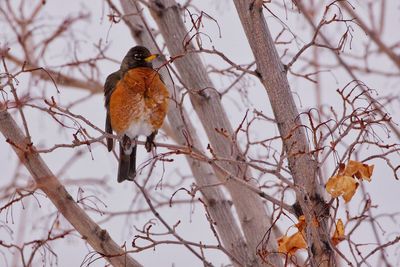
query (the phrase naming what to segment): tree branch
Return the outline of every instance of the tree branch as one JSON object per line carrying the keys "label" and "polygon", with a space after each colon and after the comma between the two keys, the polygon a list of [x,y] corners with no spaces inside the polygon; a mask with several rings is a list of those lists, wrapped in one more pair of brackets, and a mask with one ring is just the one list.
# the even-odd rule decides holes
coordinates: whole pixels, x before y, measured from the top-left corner
{"label": "tree branch", "polygon": [[9,60],[15,64],[24,68],[24,71],[28,71],[32,73],[32,75],[40,77],[41,79],[55,83],[58,87],[60,85],[64,86],[77,88],[87,90],[93,93],[100,93],[103,89],[102,85],[94,81],[90,81],[82,80],[62,74],[58,72],[51,70],[45,69],[41,67],[27,64],[21,60],[14,56],[9,53],[5,53],[5,58]]}
{"label": "tree branch", "polygon": [[[239,260],[242,264],[238,264],[235,260],[231,262],[236,266],[247,265],[250,253],[246,248],[246,243],[241,233],[241,231],[232,213],[231,205],[220,188],[214,186],[210,187],[209,185],[217,184],[218,180],[209,164],[187,157],[188,162],[193,174],[195,181],[200,188],[212,220],[216,222],[216,228],[220,238],[224,246],[234,258]],[[179,96],[176,96],[175,87],[167,68],[160,68],[160,72],[169,90],[171,97],[176,99],[170,102],[168,114],[168,120],[174,130],[174,135],[172,136],[178,144],[191,147],[194,149],[201,151],[201,143],[194,127],[191,122],[187,113],[183,106],[179,105]],[[133,37],[137,43],[145,45],[152,51],[157,51],[161,54],[160,50],[146,27],[147,25],[145,19],[141,14],[137,5],[133,4],[128,1],[120,1],[125,14],[137,14],[129,16],[122,16],[125,22],[130,29]],[[117,12],[116,7],[109,2],[112,8]],[[160,65],[165,62],[159,61],[155,63]]]}
{"label": "tree branch", "polygon": [[[288,156],[289,168],[292,174],[296,186],[298,190],[296,190],[297,200],[301,208],[301,212],[305,215],[307,222],[307,239],[309,246],[308,252],[313,266],[327,266],[331,264],[335,261],[332,250],[329,246],[329,231],[327,227],[327,218],[320,215],[326,208],[320,190],[323,186],[318,183],[317,176],[318,168],[316,163],[308,152],[309,152],[308,144],[305,133],[298,118],[299,114],[292,95],[283,64],[281,62],[273,40],[262,11],[263,6],[262,1],[240,0],[234,0],[235,5],[256,61],[258,71],[260,75],[260,79],[266,90],[276,119],[278,128],[283,140],[283,145]],[[316,218],[320,225],[317,228],[312,222]]]}
{"label": "tree branch", "polygon": [[107,231],[101,228],[82,210],[63,186],[50,170],[41,157],[35,150],[32,144],[27,142],[27,139],[9,113],[4,109],[0,111],[0,130],[19,158],[31,174],[37,185],[49,198],[59,211],[73,226],[82,236],[82,239],[86,240],[97,252],[114,266],[119,266],[140,267],[141,265],[122,250],[118,244],[113,241]]}
{"label": "tree branch", "polygon": [[[206,131],[212,146],[216,153],[225,158],[230,158],[237,160],[242,158],[238,149],[229,138],[223,136],[215,130],[217,129],[223,129],[233,136],[233,131],[224,109],[221,104],[220,98],[207,74],[205,67],[201,61],[198,54],[190,53],[186,53],[185,47],[189,51],[194,49],[193,45],[189,42],[183,45],[184,40],[187,35],[187,30],[183,22],[181,13],[175,1],[150,1],[152,15],[158,25],[160,31],[172,56],[179,55],[184,55],[174,60],[176,66],[183,83],[190,92],[189,96],[196,112],[200,119]],[[246,266],[262,266],[261,260],[256,256],[257,251],[257,247],[262,239],[262,235],[270,226],[270,221],[261,198],[245,187],[232,181],[228,181],[226,184],[239,217],[242,228],[246,238],[249,251],[246,258]],[[244,168],[238,164],[224,163],[224,167],[229,171],[238,175],[238,177],[245,177]],[[135,10],[130,9],[133,5],[126,1],[121,1],[125,9],[125,13],[132,14],[136,14]],[[276,266],[280,266],[280,261],[274,252],[268,259]],[[276,247],[274,243],[270,241],[269,246],[270,251],[277,251]],[[241,244],[241,250],[247,246]],[[236,257],[243,260],[243,257]],[[137,27],[135,33],[138,34]],[[232,155],[232,146],[234,147]]]}

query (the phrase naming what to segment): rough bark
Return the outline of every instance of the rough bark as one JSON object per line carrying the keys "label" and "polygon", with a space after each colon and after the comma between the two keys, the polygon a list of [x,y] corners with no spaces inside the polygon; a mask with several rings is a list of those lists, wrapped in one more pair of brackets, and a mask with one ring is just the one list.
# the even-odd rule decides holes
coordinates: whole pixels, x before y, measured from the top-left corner
{"label": "rough bark", "polygon": [[[302,212],[306,217],[308,223],[307,232],[307,239],[309,246],[309,255],[313,266],[331,266],[335,264],[335,260],[333,256],[333,252],[329,244],[330,237],[327,227],[326,207],[320,192],[323,185],[318,184],[317,175],[318,166],[309,153],[308,144],[305,133],[301,125],[299,114],[292,95],[284,67],[280,60],[265,19],[262,12],[262,1],[244,0],[234,0],[235,5],[253,53],[254,54],[260,79],[266,90],[273,110],[288,159],[289,165],[296,187],[297,202],[301,209],[299,216]],[[319,223],[318,228],[312,223],[313,219],[317,219]]]}
{"label": "rough bark", "polygon": [[11,145],[21,161],[31,174],[37,185],[49,198],[59,211],[72,225],[92,247],[94,249],[115,267],[121,266],[137,267],[142,266],[120,248],[118,244],[113,241],[106,230],[100,228],[78,205],[64,187],[49,169],[39,154],[35,150],[34,146],[28,143],[26,137],[11,116],[6,110],[0,110],[0,131]]}
{"label": "rough bark", "polygon": [[[210,143],[215,154],[220,157],[233,159],[239,162],[244,160],[241,153],[237,147],[233,144],[231,139],[219,133],[216,129],[225,131],[228,135],[233,136],[233,130],[226,113],[221,103],[220,97],[216,90],[207,73],[205,67],[198,54],[192,53],[186,53],[183,43],[187,34],[187,30],[183,22],[181,12],[175,1],[171,0],[161,1],[150,1],[151,12],[166,43],[167,48],[172,56],[181,55],[185,55],[173,61],[185,86],[189,91],[190,100],[208,136]],[[223,179],[231,196],[239,218],[251,255],[246,266],[262,266],[263,264],[256,254],[258,245],[259,245],[264,233],[270,228],[270,221],[261,198],[246,188],[232,181]],[[234,175],[243,178],[252,174],[245,172],[244,164],[221,163],[225,169]],[[271,254],[269,259],[274,266],[281,266],[281,261],[275,254]],[[276,247],[274,234],[272,232],[268,246],[270,251],[276,251]],[[186,47],[189,50],[194,49],[192,44],[188,43]]]}
{"label": "rough bark", "polygon": [[[219,182],[210,166],[204,162],[200,162],[189,157],[187,157],[193,176],[203,196],[212,220],[216,223],[216,229],[224,247],[229,252],[232,257],[232,263],[236,266],[248,266],[251,258],[250,251],[245,247],[246,243],[242,235],[239,227],[232,213],[232,205],[225,197],[220,187],[208,186]],[[196,149],[201,150],[201,143],[195,129],[183,107],[176,105],[176,101],[171,101],[169,107],[168,116],[168,120],[173,130],[173,137],[178,144],[185,146],[189,145]],[[136,42],[145,46],[154,52],[158,51],[157,47],[145,25],[144,18],[140,15],[134,16],[127,16],[125,20]],[[174,96],[178,93],[174,91],[174,86],[167,69],[164,67],[159,70],[167,87],[170,91],[170,96]],[[131,2],[122,0],[121,3],[125,14],[139,14],[136,4],[132,4]],[[156,65],[164,62],[160,60]],[[179,96],[174,100],[179,101]]]}

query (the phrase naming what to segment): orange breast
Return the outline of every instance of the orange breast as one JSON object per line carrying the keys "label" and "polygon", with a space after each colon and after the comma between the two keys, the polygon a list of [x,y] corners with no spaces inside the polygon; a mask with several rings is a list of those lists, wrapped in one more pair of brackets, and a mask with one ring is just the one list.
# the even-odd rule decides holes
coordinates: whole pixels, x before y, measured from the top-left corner
{"label": "orange breast", "polygon": [[143,118],[149,122],[153,126],[155,131],[161,127],[167,112],[168,106],[168,99],[169,95],[167,89],[161,80],[159,74],[151,68],[135,68],[125,73],[124,77],[117,83],[115,91],[112,94],[110,100],[110,113],[111,125],[114,131],[118,134],[123,134],[129,127],[131,125]]}

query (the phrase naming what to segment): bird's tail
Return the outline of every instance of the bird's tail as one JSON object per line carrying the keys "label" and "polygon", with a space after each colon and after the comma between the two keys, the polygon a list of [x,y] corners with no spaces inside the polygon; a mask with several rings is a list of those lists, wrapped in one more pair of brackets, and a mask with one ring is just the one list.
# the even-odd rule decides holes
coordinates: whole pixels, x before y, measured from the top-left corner
{"label": "bird's tail", "polygon": [[128,180],[132,181],[136,175],[136,152],[137,148],[135,140],[134,143],[130,145],[128,149],[126,149],[126,146],[120,142],[120,155],[119,159],[118,176],[117,181],[120,183],[124,181],[124,180]]}

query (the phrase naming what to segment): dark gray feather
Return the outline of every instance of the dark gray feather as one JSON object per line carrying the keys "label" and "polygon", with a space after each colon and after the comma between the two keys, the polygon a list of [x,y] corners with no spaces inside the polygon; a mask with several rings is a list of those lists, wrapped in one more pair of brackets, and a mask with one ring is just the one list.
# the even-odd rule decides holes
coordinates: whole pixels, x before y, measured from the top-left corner
{"label": "dark gray feather", "polygon": [[[106,115],[105,129],[106,133],[112,134],[113,132],[111,125],[111,122],[109,114],[109,107],[110,99],[112,94],[115,89],[116,85],[121,78],[121,73],[120,71],[116,71],[108,76],[104,85],[105,106],[107,110]],[[111,151],[113,148],[113,139],[111,138],[106,138],[108,151]]]}

